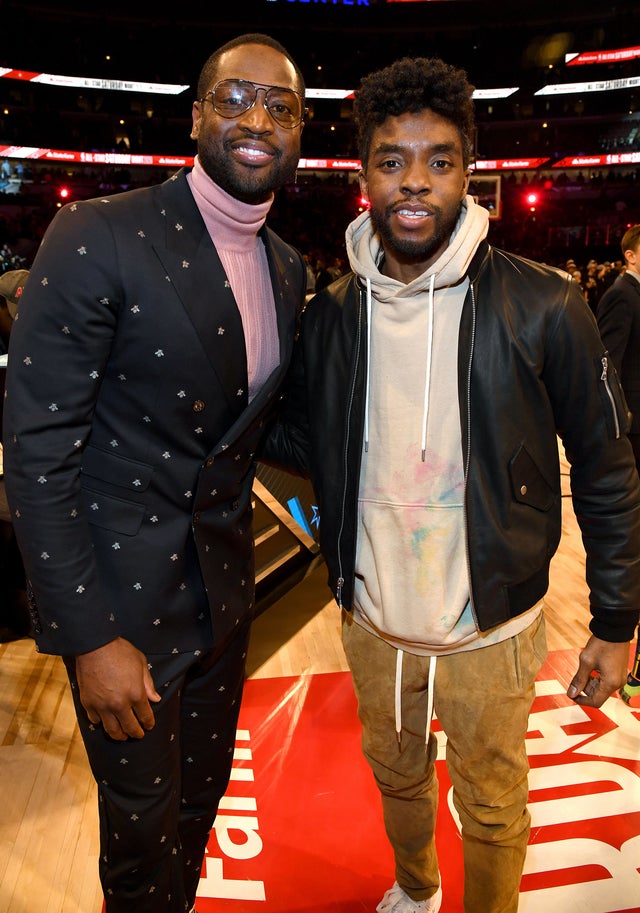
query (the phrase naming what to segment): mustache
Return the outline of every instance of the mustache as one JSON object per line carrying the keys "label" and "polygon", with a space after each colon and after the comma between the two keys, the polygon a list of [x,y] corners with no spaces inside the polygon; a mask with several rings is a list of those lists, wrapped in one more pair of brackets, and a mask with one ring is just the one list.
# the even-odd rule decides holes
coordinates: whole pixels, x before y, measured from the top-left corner
{"label": "mustache", "polygon": [[253,142],[278,157],[282,155],[282,150],[278,145],[273,143],[270,139],[262,134],[253,132],[248,128],[244,128],[241,134],[232,138],[227,138],[224,144],[225,148],[228,150],[240,147],[249,142]]}
{"label": "mustache", "polygon": [[404,198],[401,200],[388,205],[385,210],[387,215],[396,212],[401,209],[409,207],[416,208],[423,210],[432,216],[441,214],[441,208],[430,203],[424,202],[418,197],[416,198]]}

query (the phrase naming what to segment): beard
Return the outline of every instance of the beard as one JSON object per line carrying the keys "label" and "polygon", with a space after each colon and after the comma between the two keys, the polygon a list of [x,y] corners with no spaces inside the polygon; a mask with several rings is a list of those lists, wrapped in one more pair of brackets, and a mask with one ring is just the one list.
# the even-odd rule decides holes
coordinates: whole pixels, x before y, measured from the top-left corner
{"label": "beard", "polygon": [[233,162],[230,143],[226,141],[219,145],[197,141],[198,158],[206,174],[228,194],[243,202],[254,204],[266,202],[276,190],[288,183],[293,183],[299,159],[299,148],[287,155],[279,149],[274,149],[274,158],[270,166],[244,167]]}
{"label": "beard", "polygon": [[446,247],[458,221],[462,206],[462,200],[455,210],[448,214],[444,214],[440,208],[430,207],[433,214],[434,233],[428,238],[414,240],[397,237],[392,228],[390,222],[393,206],[385,210],[371,206],[370,215],[373,227],[381,239],[383,248],[394,252],[397,258],[408,263],[427,261],[441,249]]}

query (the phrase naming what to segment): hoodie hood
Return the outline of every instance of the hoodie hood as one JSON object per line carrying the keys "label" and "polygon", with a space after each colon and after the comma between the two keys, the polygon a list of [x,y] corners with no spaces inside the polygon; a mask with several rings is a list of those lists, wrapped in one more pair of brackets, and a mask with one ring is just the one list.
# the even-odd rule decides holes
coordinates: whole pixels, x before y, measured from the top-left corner
{"label": "hoodie hood", "polygon": [[420,276],[406,284],[381,274],[378,267],[382,250],[379,236],[374,231],[369,211],[363,213],[346,228],[346,248],[351,269],[363,281],[370,280],[373,294],[381,303],[396,298],[412,297],[432,287],[438,289],[459,282],[464,276],[481,240],[488,234],[489,214],[487,210],[476,203],[472,196],[467,195],[463,201],[459,218],[448,245],[439,258]]}
{"label": "hoodie hood", "polygon": [[[405,309],[411,301],[420,302],[424,294],[428,294],[428,343],[424,392],[424,403],[421,440],[421,457],[425,460],[433,346],[434,308],[434,295],[437,290],[458,286],[464,278],[479,244],[487,236],[489,215],[487,210],[475,203],[473,196],[467,195],[463,201],[460,214],[449,243],[438,259],[417,278],[407,284],[382,274],[378,266],[382,249],[379,236],[374,232],[370,212],[365,212],[349,225],[346,232],[346,247],[351,268],[364,284],[367,318],[367,351],[371,354],[372,309],[374,299],[383,306],[397,304]],[[369,417],[371,369],[371,358],[368,356],[365,392],[365,452],[369,446]]]}

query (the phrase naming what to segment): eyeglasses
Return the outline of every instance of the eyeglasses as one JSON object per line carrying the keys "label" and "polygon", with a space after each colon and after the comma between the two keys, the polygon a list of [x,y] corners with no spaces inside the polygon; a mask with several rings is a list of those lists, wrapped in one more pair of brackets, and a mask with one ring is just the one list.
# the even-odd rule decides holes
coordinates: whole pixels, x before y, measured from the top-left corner
{"label": "eyeglasses", "polygon": [[304,105],[304,99],[301,94],[289,88],[259,84],[239,79],[226,79],[219,82],[201,98],[199,102],[205,102],[209,96],[214,109],[220,116],[230,119],[240,116],[255,104],[259,88],[265,92],[263,103],[264,107],[276,123],[285,128],[295,128],[301,124],[307,111]]}

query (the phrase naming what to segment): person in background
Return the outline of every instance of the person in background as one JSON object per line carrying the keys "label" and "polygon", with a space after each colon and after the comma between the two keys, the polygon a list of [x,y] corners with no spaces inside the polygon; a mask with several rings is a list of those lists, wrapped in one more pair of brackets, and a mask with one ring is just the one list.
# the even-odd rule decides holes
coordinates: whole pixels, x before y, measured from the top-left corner
{"label": "person in background", "polygon": [[[3,474],[3,448],[0,442],[0,643],[21,639],[31,634],[26,594],[24,567],[17,545],[6,498]],[[0,275],[0,356],[4,356],[0,365],[0,427],[2,420],[6,372],[6,359],[10,337],[19,304],[30,272],[24,269],[14,269]]]}
{"label": "person in background", "polygon": [[305,263],[306,273],[306,295],[309,296],[315,292],[316,280],[315,272],[311,262],[311,256],[307,253],[303,253],[303,258]]}
{"label": "person in background", "polygon": [[597,308],[597,304],[600,296],[601,288],[597,273],[598,269],[597,263],[592,259],[587,266],[582,285],[585,298],[591,310],[595,315]]}
{"label": "person in background", "polygon": [[[635,456],[636,466],[640,472],[640,225],[634,225],[627,230],[621,240],[621,246],[625,267],[599,301],[597,312],[597,322],[603,342],[619,376],[631,414],[631,426],[628,432]],[[620,690],[620,697],[633,707],[640,707],[640,630],[637,634],[635,654],[626,682]]]}
{"label": "person in background", "polygon": [[230,775],[254,602],[254,566],[251,503],[256,451],[290,360],[298,314],[305,300],[306,273],[302,256],[265,225],[276,189],[293,180],[300,153],[305,87],[300,69],[283,45],[263,34],[242,34],[217,50],[203,63],[192,108],[192,137],[198,145],[194,166],[155,186],[65,206],[51,223],[36,256],[11,339],[4,426],[5,472],[8,500],[28,576],[32,622],[39,651],[64,656],[88,757],[98,786],[101,842],[99,866],[107,913],[182,913],[193,909],[208,835]]}
{"label": "person in background", "polygon": [[333,276],[329,269],[327,257],[323,255],[318,258],[316,264],[316,271],[315,290],[319,291],[328,286],[333,280]]}
{"label": "person in background", "polygon": [[378,913],[437,913],[443,894],[435,840],[438,787],[435,767],[437,740],[430,727],[433,711],[446,736],[446,760],[462,834],[465,913],[516,913],[529,834],[527,733],[535,679],[547,655],[543,603],[549,580],[549,565],[560,541],[562,503],[558,434],[571,464],[572,498],[586,548],[586,572],[590,587],[591,633],[566,694],[579,705],[598,707],[623,684],[640,605],[640,485],[627,435],[627,408],[615,370],[606,371],[605,351],[594,320],[576,283],[564,272],[494,248],[487,242],[488,214],[468,193],[474,127],[473,90],[464,72],[436,58],[404,58],[364,78],[354,98],[363,194],[371,206],[346,228],[346,242],[351,272],[314,297],[305,309],[279,416],[260,458],[311,477],[319,507],[320,543],[334,596],[343,613],[342,635],[358,701],[364,752],[381,793],[384,822],[395,857],[395,881],[377,906]]}
{"label": "person in background", "polygon": [[636,633],[636,644],[633,659],[626,681],[619,693],[621,698],[631,707],[635,709],[640,707],[640,627]]}
{"label": "person in background", "polygon": [[26,284],[29,273],[27,269],[16,269],[0,274],[0,355],[8,355],[9,340],[18,305]]}
{"label": "person in background", "polygon": [[319,262],[319,266],[316,278],[316,291],[319,291],[326,287],[338,278],[344,273],[344,260],[338,255],[329,257],[326,261]]}

